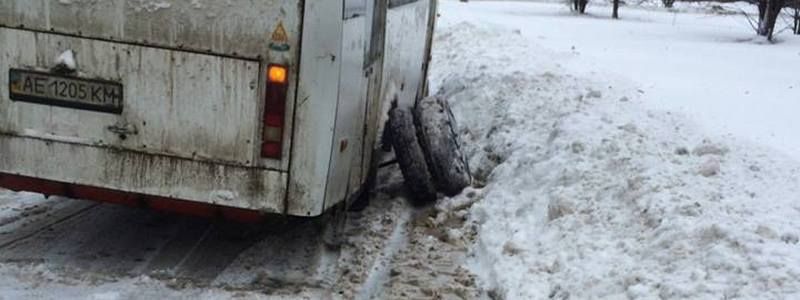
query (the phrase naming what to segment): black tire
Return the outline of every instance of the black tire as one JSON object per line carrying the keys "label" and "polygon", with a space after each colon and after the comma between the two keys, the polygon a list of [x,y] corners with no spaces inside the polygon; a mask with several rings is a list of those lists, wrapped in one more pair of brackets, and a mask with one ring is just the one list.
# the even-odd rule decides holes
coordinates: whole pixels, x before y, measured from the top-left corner
{"label": "black tire", "polygon": [[410,109],[401,107],[394,107],[389,112],[389,127],[391,138],[391,143],[405,181],[405,185],[412,194],[411,196],[416,204],[421,205],[433,202],[437,199],[436,189],[422,149],[418,141],[416,129],[413,116]]}
{"label": "black tire", "polygon": [[418,101],[414,109],[414,115],[418,129],[418,138],[426,158],[429,169],[438,190],[449,196],[457,195],[465,188],[470,185],[472,180],[468,164],[462,153],[455,129],[455,120],[447,102],[441,97],[432,96],[424,98]]}

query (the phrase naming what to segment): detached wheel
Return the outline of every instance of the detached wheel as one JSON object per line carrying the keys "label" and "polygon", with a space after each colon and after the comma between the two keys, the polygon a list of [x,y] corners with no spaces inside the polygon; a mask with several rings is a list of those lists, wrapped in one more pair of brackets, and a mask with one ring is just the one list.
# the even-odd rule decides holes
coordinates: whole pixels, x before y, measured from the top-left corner
{"label": "detached wheel", "polygon": [[414,118],[410,109],[402,107],[394,107],[389,112],[389,124],[388,129],[391,137],[390,141],[405,181],[406,188],[411,191],[414,202],[419,205],[434,202],[437,198],[436,188],[433,182],[433,178],[428,168],[427,162],[422,148],[417,137],[417,129],[414,123]]}
{"label": "detached wheel", "polygon": [[455,119],[446,100],[440,97],[434,96],[424,98],[418,101],[414,109],[414,115],[418,129],[418,138],[426,159],[431,174],[438,190],[449,196],[457,195],[465,188],[470,185],[472,180],[467,162],[462,153],[455,129]]}

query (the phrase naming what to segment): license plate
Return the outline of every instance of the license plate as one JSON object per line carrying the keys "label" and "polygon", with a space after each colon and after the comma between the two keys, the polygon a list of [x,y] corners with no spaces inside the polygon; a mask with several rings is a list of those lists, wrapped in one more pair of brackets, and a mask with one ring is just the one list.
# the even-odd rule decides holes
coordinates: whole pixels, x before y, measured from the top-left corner
{"label": "license plate", "polygon": [[123,85],[112,81],[89,79],[43,72],[14,69],[9,69],[9,83],[10,99],[16,101],[71,108],[117,114],[121,114],[123,110]]}

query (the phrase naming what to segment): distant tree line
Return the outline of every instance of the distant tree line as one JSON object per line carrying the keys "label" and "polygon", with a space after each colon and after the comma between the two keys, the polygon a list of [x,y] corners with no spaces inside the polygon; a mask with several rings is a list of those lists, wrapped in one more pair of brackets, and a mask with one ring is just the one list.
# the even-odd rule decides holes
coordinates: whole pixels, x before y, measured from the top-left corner
{"label": "distant tree line", "polygon": [[[776,23],[782,15],[782,11],[787,10],[793,13],[788,14],[791,18],[792,30],[794,34],[800,34],[800,0],[744,0],[758,7],[758,19],[754,26],[755,30],[758,35],[766,37],[768,40],[772,40],[775,30]],[[691,2],[716,2],[723,3],[738,2],[735,0],[661,0],[663,5],[667,8],[672,8],[676,1]],[[589,0],[570,0],[572,9],[581,14],[585,13]],[[619,14],[620,0],[612,0],[612,18],[619,19]]]}

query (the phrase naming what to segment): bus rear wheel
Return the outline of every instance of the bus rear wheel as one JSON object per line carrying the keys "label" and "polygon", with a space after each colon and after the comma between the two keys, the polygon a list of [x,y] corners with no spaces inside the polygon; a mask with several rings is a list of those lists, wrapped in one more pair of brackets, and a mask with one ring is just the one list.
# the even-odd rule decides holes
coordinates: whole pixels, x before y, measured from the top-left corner
{"label": "bus rear wheel", "polygon": [[462,152],[458,137],[456,133],[456,121],[447,101],[443,97],[433,96],[418,100],[413,110],[417,131],[417,135],[437,190],[448,196],[454,196],[458,194],[465,188],[471,184],[472,179],[467,161]]}
{"label": "bus rear wheel", "polygon": [[404,178],[405,184],[411,195],[413,202],[418,205],[422,205],[433,202],[437,199],[437,192],[421,146],[417,138],[417,132],[413,115],[410,109],[406,107],[394,107],[389,112],[389,125],[387,129],[390,130],[392,148],[394,149],[395,155]]}
{"label": "bus rear wheel", "polygon": [[468,164],[462,153],[456,132],[455,119],[447,102],[442,98],[434,96],[418,100],[413,108],[403,107],[393,107],[389,113],[389,124],[388,128],[392,147],[395,151],[396,157],[405,181],[406,186],[417,204],[424,204],[436,201],[438,191],[448,196],[454,196],[458,194],[472,182]]}

